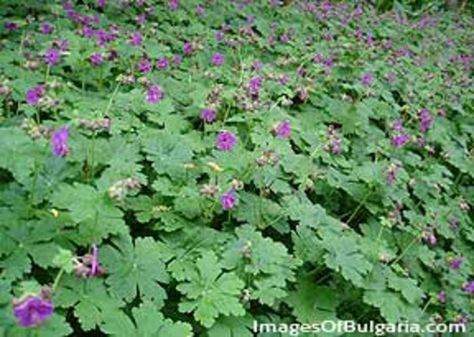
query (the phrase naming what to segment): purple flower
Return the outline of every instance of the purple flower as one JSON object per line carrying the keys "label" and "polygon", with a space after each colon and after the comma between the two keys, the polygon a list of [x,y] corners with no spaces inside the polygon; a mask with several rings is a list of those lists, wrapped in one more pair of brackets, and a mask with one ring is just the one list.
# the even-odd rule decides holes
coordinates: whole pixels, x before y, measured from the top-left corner
{"label": "purple flower", "polygon": [[151,71],[152,69],[152,65],[149,61],[148,59],[144,58],[140,60],[137,66],[139,72],[143,73],[147,73]]}
{"label": "purple flower", "polygon": [[284,34],[280,36],[280,42],[284,43],[288,43],[290,39],[288,35],[286,34]]}
{"label": "purple flower", "polygon": [[263,67],[263,63],[261,61],[257,60],[251,65],[251,69],[254,71],[260,71]]}
{"label": "purple flower", "polygon": [[331,148],[331,152],[334,154],[339,154],[342,150],[342,139],[337,136],[335,136],[332,141]]}
{"label": "purple flower", "polygon": [[162,70],[166,69],[169,65],[169,62],[167,58],[165,57],[163,57],[158,61],[157,66],[158,68]]}
{"label": "purple flower", "polygon": [[14,304],[14,315],[16,318],[19,325],[26,328],[29,327],[34,327],[39,325],[48,319],[53,313],[54,308],[52,303],[48,300],[39,296],[35,295],[29,295],[18,302]]}
{"label": "purple flower", "polygon": [[10,32],[15,30],[19,27],[18,26],[15,22],[8,21],[10,22],[5,22],[4,26],[6,30],[10,31]]}
{"label": "purple flower", "polygon": [[212,55],[211,61],[212,65],[219,66],[223,65],[224,61],[224,55],[220,53],[217,52]]}
{"label": "purple flower", "polygon": [[178,55],[174,55],[173,59],[173,63],[176,65],[180,65],[182,61],[182,56],[177,54]]}
{"label": "purple flower", "polygon": [[177,10],[177,9],[179,5],[179,0],[169,0],[169,8],[173,11]]}
{"label": "purple flower", "polygon": [[202,5],[198,4],[195,9],[195,12],[197,16],[201,16],[204,15],[205,11],[205,9]]}
{"label": "purple flower", "polygon": [[472,295],[474,294],[474,280],[471,280],[471,281],[464,285],[463,290],[469,294]]}
{"label": "purple flower", "polygon": [[458,257],[456,257],[449,260],[449,266],[454,270],[459,270],[463,262],[462,258]]}
{"label": "purple flower", "polygon": [[83,36],[87,38],[92,38],[94,35],[94,29],[90,26],[86,26],[88,25],[84,26],[83,25],[82,32]]}
{"label": "purple flower", "polygon": [[52,151],[54,155],[63,157],[67,156],[70,152],[68,145],[69,132],[69,128],[65,126],[53,133],[51,137],[52,149]]}
{"label": "purple flower", "polygon": [[286,139],[290,137],[291,131],[291,127],[290,122],[289,120],[285,120],[280,122],[274,127],[273,131],[274,135],[279,138]]}
{"label": "purple flower", "polygon": [[393,136],[392,135],[391,142],[394,147],[399,148],[401,147],[410,141],[410,136],[404,133],[400,133],[400,134]]}
{"label": "purple flower", "polygon": [[221,195],[220,200],[222,207],[227,210],[227,209],[231,209],[235,206],[237,201],[237,197],[235,193],[234,189],[230,189],[230,190],[226,192]]}
{"label": "purple flower", "polygon": [[208,123],[212,123],[216,118],[217,113],[216,112],[214,109],[208,108],[206,108],[202,110],[200,114],[200,118],[205,122]]}
{"label": "purple flower", "polygon": [[44,55],[44,61],[49,65],[54,65],[60,62],[60,52],[58,49],[54,48],[49,48]]}
{"label": "purple flower", "polygon": [[216,41],[222,41],[224,37],[224,32],[220,30],[215,33],[215,37]]}
{"label": "purple flower", "polygon": [[106,4],[106,0],[97,0],[97,3],[98,7],[104,7]]}
{"label": "purple flower", "polygon": [[424,109],[421,110],[419,114],[420,124],[420,131],[424,133],[428,130],[431,125],[432,121],[432,118],[430,114],[429,110],[424,108]]}
{"label": "purple flower", "polygon": [[224,151],[229,151],[233,148],[237,141],[237,139],[236,135],[231,132],[227,131],[222,131],[217,135],[216,140],[216,145],[217,149]]}
{"label": "purple flower", "polygon": [[387,171],[386,180],[387,178],[387,184],[391,186],[392,185],[393,185],[396,180],[397,165],[390,165]]}
{"label": "purple flower", "polygon": [[54,29],[54,27],[48,23],[42,23],[40,26],[39,30],[42,34],[47,35],[48,35],[52,33]]}
{"label": "purple flower", "polygon": [[92,254],[88,254],[81,256],[75,257],[74,262],[75,266],[74,267],[75,274],[81,277],[91,277],[100,276],[104,274],[104,268],[100,263],[98,259],[98,248],[96,244],[92,244]]}
{"label": "purple flower", "polygon": [[140,46],[142,44],[143,40],[143,36],[138,32],[135,32],[131,34],[130,41],[129,40],[130,45],[135,46]]}
{"label": "purple flower", "polygon": [[456,230],[459,228],[459,222],[457,218],[453,217],[452,216],[449,220],[449,222],[451,230],[455,231]]}
{"label": "purple flower", "polygon": [[369,72],[362,75],[361,80],[360,80],[362,85],[367,86],[373,83],[374,79],[373,74]]}
{"label": "purple flower", "polygon": [[160,87],[156,85],[153,85],[149,87],[147,93],[147,101],[152,104],[155,104],[159,102],[164,96],[164,94]]}
{"label": "purple flower", "polygon": [[191,42],[185,42],[183,46],[183,50],[184,54],[191,54],[193,51],[193,46]]}
{"label": "purple flower", "polygon": [[439,303],[445,303],[446,301],[446,292],[443,290],[441,290],[437,295],[437,299]]}
{"label": "purple flower", "polygon": [[251,78],[248,85],[248,90],[250,95],[254,96],[258,96],[258,94],[261,88],[263,82],[263,78],[259,76],[258,76]]}
{"label": "purple flower", "polygon": [[26,95],[26,100],[27,104],[32,105],[37,105],[39,102],[40,98],[44,95],[45,91],[45,89],[43,85],[39,85],[27,90]]}
{"label": "purple flower", "polygon": [[386,74],[385,77],[389,82],[394,82],[397,78],[394,72],[390,72]]}
{"label": "purple flower", "polygon": [[89,58],[90,63],[93,65],[97,66],[103,63],[103,57],[101,53],[97,52],[91,54]]}

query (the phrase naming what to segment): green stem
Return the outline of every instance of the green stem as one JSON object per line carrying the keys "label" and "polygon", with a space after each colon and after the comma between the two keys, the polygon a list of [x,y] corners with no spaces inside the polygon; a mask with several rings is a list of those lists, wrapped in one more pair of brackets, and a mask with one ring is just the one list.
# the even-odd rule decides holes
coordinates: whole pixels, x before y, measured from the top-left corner
{"label": "green stem", "polygon": [[353,219],[360,209],[365,203],[365,202],[371,193],[371,191],[369,191],[364,197],[350,216],[346,222],[347,224],[351,224],[350,223]]}
{"label": "green stem", "polygon": [[117,94],[120,87],[120,83],[118,84],[117,84],[115,89],[110,99],[109,100],[108,104],[104,113],[104,116],[108,116],[107,115],[112,105],[116,95]]}
{"label": "green stem", "polygon": [[64,267],[63,269],[62,267],[55,278],[54,282],[53,283],[52,288],[53,294],[58,285],[61,278],[65,271]]}
{"label": "green stem", "polygon": [[395,264],[403,258],[403,257],[408,251],[414,243],[418,240],[418,236],[415,236],[415,237],[406,247],[402,252],[391,264],[391,265]]}
{"label": "green stem", "polygon": [[48,64],[46,68],[45,78],[45,82],[46,84],[49,78],[50,70],[50,65]]}

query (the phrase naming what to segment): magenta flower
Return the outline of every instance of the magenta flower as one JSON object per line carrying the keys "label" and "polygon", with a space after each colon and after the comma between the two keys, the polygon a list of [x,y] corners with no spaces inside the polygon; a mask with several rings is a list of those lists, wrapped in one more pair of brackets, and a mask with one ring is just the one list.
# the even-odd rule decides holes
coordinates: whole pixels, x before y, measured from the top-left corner
{"label": "magenta flower", "polygon": [[106,0],[97,0],[97,3],[98,7],[104,7],[106,4]]}
{"label": "magenta flower", "polygon": [[34,327],[39,325],[47,320],[53,313],[54,308],[52,303],[47,299],[41,297],[37,295],[29,295],[18,302],[14,304],[14,315],[16,318],[19,325],[26,328],[30,327]]}
{"label": "magenta flower", "polygon": [[373,74],[369,72],[362,75],[361,80],[360,80],[362,85],[367,86],[373,83],[374,79],[374,78]]}
{"label": "magenta flower", "polygon": [[135,46],[140,46],[142,44],[143,40],[143,36],[138,32],[135,32],[131,34],[130,41],[129,40],[130,45]]}
{"label": "magenta flower", "polygon": [[152,69],[152,65],[149,61],[148,59],[144,58],[140,60],[137,66],[139,72],[143,73],[147,73],[151,71]]}
{"label": "magenta flower", "polygon": [[227,131],[222,131],[217,135],[216,140],[216,145],[217,149],[224,151],[231,151],[237,141],[237,139],[236,135],[231,132]]}
{"label": "magenta flower", "polygon": [[280,42],[284,43],[288,43],[290,39],[288,35],[286,34],[284,34],[280,36]]}
{"label": "magenta flower", "polygon": [[177,9],[179,5],[179,0],[169,0],[169,8],[173,11],[177,10]]}
{"label": "magenta flower", "polygon": [[205,9],[202,5],[198,4],[195,9],[195,12],[197,16],[201,16],[204,15],[205,11]]}
{"label": "magenta flower", "polygon": [[101,53],[97,52],[91,54],[89,58],[90,63],[95,66],[97,66],[103,63],[103,57]]}
{"label": "magenta flower", "polygon": [[224,64],[224,55],[220,53],[217,52],[212,55],[211,61],[212,65],[216,66],[220,66]]}
{"label": "magenta flower", "polygon": [[449,260],[449,266],[454,270],[459,270],[463,262],[462,258],[458,257],[456,257]]}
{"label": "magenta flower", "polygon": [[75,264],[74,268],[76,275],[86,278],[87,277],[91,277],[100,276],[104,274],[104,268],[100,263],[98,257],[98,248],[96,244],[92,244],[92,254],[87,254],[83,256],[79,256],[74,259],[74,264]]}
{"label": "magenta flower", "polygon": [[47,35],[48,35],[52,33],[54,29],[54,27],[48,23],[42,23],[40,26],[39,30],[42,34]]}
{"label": "magenta flower", "polygon": [[472,295],[474,294],[474,280],[471,280],[471,281],[465,284],[463,288],[464,291],[469,294]]}
{"label": "magenta flower", "polygon": [[173,60],[173,62],[174,64],[179,66],[181,64],[182,60],[182,56],[177,54],[178,55],[174,55]]}
{"label": "magenta flower", "polygon": [[10,22],[5,22],[4,26],[6,30],[11,31],[9,32],[14,31],[17,29],[18,29],[18,25],[14,22],[8,21]]}
{"label": "magenta flower", "polygon": [[216,41],[222,41],[224,39],[224,35],[225,33],[221,30],[220,30],[215,33],[215,37]]}
{"label": "magenta flower", "polygon": [[191,54],[193,51],[193,46],[191,42],[185,42],[183,46],[183,53],[186,54]]}
{"label": "magenta flower", "polygon": [[147,101],[152,104],[155,104],[159,102],[164,96],[164,94],[160,87],[156,85],[153,85],[149,87],[147,93]]}
{"label": "magenta flower", "polygon": [[45,52],[44,57],[43,57],[46,64],[50,65],[54,65],[60,62],[60,52],[58,49],[54,48],[50,48]]}
{"label": "magenta flower", "polygon": [[162,70],[166,69],[169,65],[169,62],[167,58],[165,57],[164,57],[160,59],[157,64],[157,67]]}
{"label": "magenta flower", "polygon": [[248,85],[248,91],[251,96],[258,96],[260,90],[263,82],[263,78],[259,76],[257,76],[250,79]]}
{"label": "magenta flower", "polygon": [[437,299],[439,303],[445,303],[446,301],[446,292],[443,290],[441,290],[437,295]]}
{"label": "magenta flower", "polygon": [[274,135],[279,138],[286,139],[290,137],[291,132],[291,128],[290,121],[288,120],[284,120],[279,123],[274,127],[273,132]]}
{"label": "magenta flower", "polygon": [[397,148],[401,147],[410,141],[410,136],[403,131],[402,120],[400,119],[396,119],[398,120],[395,120],[392,126],[392,130],[396,131],[394,135],[392,135],[391,140],[392,145]]}
{"label": "magenta flower", "polygon": [[214,109],[208,108],[206,108],[202,110],[200,114],[200,118],[205,122],[208,123],[212,123],[216,118],[217,113],[216,112]]}
{"label": "magenta flower", "polygon": [[230,190],[222,194],[220,198],[221,206],[222,204],[223,209],[231,209],[236,205],[237,201],[237,197],[235,193],[234,189],[230,189]]}
{"label": "magenta flower", "polygon": [[431,125],[432,121],[432,118],[430,114],[429,110],[424,108],[424,109],[421,110],[419,114],[420,124],[420,131],[424,133],[428,130]]}
{"label": "magenta flower", "polygon": [[38,85],[26,91],[26,100],[27,104],[32,105],[34,105],[33,106],[38,104],[40,99],[44,94],[45,93],[45,89],[43,85]]}
{"label": "magenta flower", "polygon": [[69,128],[65,126],[53,133],[51,137],[52,149],[52,151],[54,155],[64,157],[68,155],[70,151],[68,145],[69,132]]}
{"label": "magenta flower", "polygon": [[394,184],[396,180],[397,166],[395,165],[390,165],[387,171],[386,180],[387,180],[387,184],[391,186],[392,185]]}

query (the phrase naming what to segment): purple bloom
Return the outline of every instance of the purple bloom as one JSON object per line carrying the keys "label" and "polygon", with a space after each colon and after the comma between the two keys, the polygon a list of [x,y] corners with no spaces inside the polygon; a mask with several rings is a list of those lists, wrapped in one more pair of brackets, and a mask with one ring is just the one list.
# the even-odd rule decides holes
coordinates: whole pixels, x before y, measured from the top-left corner
{"label": "purple bloom", "polygon": [[216,112],[214,109],[206,108],[202,110],[200,114],[200,118],[205,122],[208,123],[212,123],[216,118],[217,113]]}
{"label": "purple bloom", "polygon": [[332,141],[331,147],[331,151],[333,154],[337,154],[341,152],[342,150],[342,141],[339,137],[335,136]]}
{"label": "purple bloom", "polygon": [[104,7],[106,4],[106,0],[97,0],[97,3],[98,7]]}
{"label": "purple bloom", "polygon": [[54,155],[64,157],[68,155],[70,151],[68,145],[69,132],[69,128],[65,126],[53,133],[51,137],[52,149],[52,151]]}
{"label": "purple bloom", "polygon": [[446,292],[443,290],[441,290],[437,295],[437,299],[439,303],[445,303],[446,301]]}
{"label": "purple bloom", "polygon": [[472,295],[474,294],[474,280],[471,280],[471,281],[464,285],[463,290],[469,294]]}
{"label": "purple bloom", "polygon": [[396,176],[397,166],[395,165],[390,165],[387,171],[387,175],[386,177],[388,186],[389,185],[393,185],[396,180]]}
{"label": "purple bloom", "polygon": [[90,63],[93,65],[97,66],[103,63],[103,57],[101,53],[97,52],[91,54],[89,58]]}
{"label": "purple bloom", "polygon": [[134,32],[133,34],[132,32],[129,43],[133,46],[139,46],[141,45],[143,40],[143,36],[138,32]]}
{"label": "purple bloom", "polygon": [[169,0],[169,8],[173,11],[177,10],[177,9],[179,5],[179,0]]}
{"label": "purple bloom", "polygon": [[258,96],[258,94],[261,88],[263,82],[263,78],[259,76],[257,76],[250,79],[248,86],[248,90],[250,95],[254,96]]}
{"label": "purple bloom", "polygon": [[5,22],[4,26],[6,30],[11,31],[17,30],[18,26],[15,22],[8,21],[10,22]]}
{"label": "purple bloom", "polygon": [[221,195],[220,200],[222,207],[227,210],[228,209],[232,209],[235,205],[237,201],[237,197],[235,193],[234,189],[230,189],[230,190],[226,192]]}
{"label": "purple bloom", "polygon": [[205,13],[205,9],[202,5],[198,4],[195,9],[195,12],[197,16],[201,16]]}
{"label": "purple bloom", "polygon": [[257,60],[251,65],[251,69],[255,71],[260,71],[263,67],[263,63],[261,61]]}
{"label": "purple bloom", "polygon": [[390,72],[386,74],[385,78],[390,82],[394,82],[397,78],[395,74],[396,73]]}
{"label": "purple bloom", "polygon": [[224,37],[224,32],[220,30],[215,33],[215,37],[216,41],[222,41]]}
{"label": "purple bloom", "polygon": [[449,266],[454,270],[459,270],[463,262],[462,258],[458,257],[456,257],[449,260]]}
{"label": "purple bloom", "polygon": [[155,104],[159,102],[164,96],[164,94],[160,87],[156,85],[153,85],[149,87],[147,93],[147,101],[152,104]]}
{"label": "purple bloom", "polygon": [[284,43],[288,43],[290,39],[288,35],[286,34],[284,34],[280,36],[280,42]]}
{"label": "purple bloom", "polygon": [[419,114],[420,124],[420,131],[424,133],[428,130],[431,125],[432,121],[432,118],[428,109],[422,109]]}
{"label": "purple bloom", "polygon": [[360,80],[362,85],[367,86],[373,83],[374,79],[373,74],[369,72],[362,75],[361,80]]}
{"label": "purple bloom", "polygon": [[58,49],[54,48],[49,48],[44,55],[44,61],[49,65],[54,65],[60,62],[60,52]]}
{"label": "purple bloom", "polygon": [[81,256],[75,257],[74,262],[75,266],[74,267],[75,274],[81,277],[91,277],[100,276],[104,274],[104,268],[100,263],[98,257],[98,249],[96,244],[92,244],[92,254],[88,254]]}
{"label": "purple bloom", "polygon": [[32,105],[37,105],[39,102],[40,98],[44,95],[45,91],[45,89],[43,85],[39,85],[27,90],[26,95],[26,100],[27,104]]}
{"label": "purple bloom", "polygon": [[84,26],[83,26],[82,30],[82,34],[87,38],[92,38],[94,35],[94,29],[90,26],[86,26],[88,25]]}
{"label": "purple bloom", "polygon": [[167,58],[165,57],[164,57],[160,59],[157,64],[157,67],[162,70],[166,69],[169,65],[169,62]]}
{"label": "purple bloom", "polygon": [[400,133],[400,134],[393,136],[392,135],[391,142],[394,147],[399,148],[401,147],[410,141],[410,136],[404,133]]}
{"label": "purple bloom", "polygon": [[223,65],[224,61],[224,55],[220,53],[217,52],[212,55],[211,61],[212,65],[219,66]]}
{"label": "purple bloom", "polygon": [[182,56],[180,55],[174,55],[173,59],[173,63],[176,65],[180,65],[182,61]]}
{"label": "purple bloom", "polygon": [[459,222],[457,218],[453,217],[452,216],[449,220],[450,228],[454,231],[458,229],[459,227]]}
{"label": "purple bloom", "polygon": [[48,319],[53,313],[54,308],[51,302],[48,300],[36,295],[29,295],[18,302],[14,304],[14,315],[16,318],[19,325],[23,327],[34,327],[39,325]]}
{"label": "purple bloom", "polygon": [[233,148],[237,141],[237,139],[236,135],[231,132],[227,131],[222,131],[217,135],[216,140],[216,145],[217,149],[224,151],[229,151]]}
{"label": "purple bloom", "polygon": [[183,50],[184,54],[191,54],[193,51],[193,46],[191,42],[185,42],[183,46]]}
{"label": "purple bloom", "polygon": [[142,73],[147,73],[151,71],[152,69],[152,65],[149,61],[148,59],[144,58],[140,60],[137,66],[139,71]]}
{"label": "purple bloom", "polygon": [[280,138],[285,139],[289,138],[291,133],[291,127],[290,122],[289,120],[285,120],[280,122],[274,127],[274,131],[273,132],[275,136]]}
{"label": "purple bloom", "polygon": [[52,33],[54,29],[54,27],[48,23],[42,23],[40,26],[39,30],[42,34],[47,35],[48,35]]}

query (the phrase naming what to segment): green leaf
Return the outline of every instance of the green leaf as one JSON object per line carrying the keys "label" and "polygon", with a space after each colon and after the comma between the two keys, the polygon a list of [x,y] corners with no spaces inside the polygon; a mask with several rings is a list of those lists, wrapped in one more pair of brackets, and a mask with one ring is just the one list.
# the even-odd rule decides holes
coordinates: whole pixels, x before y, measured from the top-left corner
{"label": "green leaf", "polygon": [[73,261],[73,255],[71,251],[60,248],[58,254],[54,257],[53,261],[54,265],[68,273],[72,272],[74,268]]}
{"label": "green leaf", "polygon": [[189,282],[178,284],[177,289],[187,298],[179,304],[179,311],[185,313],[190,312],[194,312],[194,318],[204,326],[209,328],[214,324],[216,319],[220,314],[225,315],[243,316],[245,311],[242,305],[239,301],[239,296],[245,284],[233,273],[226,273],[222,272],[222,267],[216,256],[213,252],[206,252],[196,263],[196,272],[190,277]]}
{"label": "green leaf", "polygon": [[164,262],[165,256],[159,243],[155,241],[150,237],[135,239],[134,244],[128,235],[124,235],[118,239],[113,241],[114,245],[109,245],[102,248],[101,253],[101,261],[104,265],[109,275],[105,281],[110,287],[111,292],[117,296],[131,302],[138,296],[143,299],[151,300],[158,306],[162,306],[163,302],[166,297],[166,292],[159,283],[166,283],[170,280],[166,271]]}

